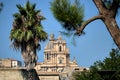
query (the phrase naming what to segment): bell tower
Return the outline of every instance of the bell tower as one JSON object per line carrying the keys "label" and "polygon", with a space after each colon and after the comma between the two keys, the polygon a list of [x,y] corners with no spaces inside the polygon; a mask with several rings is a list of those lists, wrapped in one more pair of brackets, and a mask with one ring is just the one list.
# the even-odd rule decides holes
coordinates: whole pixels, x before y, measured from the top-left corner
{"label": "bell tower", "polygon": [[67,48],[65,40],[63,40],[61,35],[57,37],[59,38],[55,39],[54,38],[54,34],[51,34],[50,37],[49,41],[44,50],[44,61],[45,63],[54,64],[54,65],[64,67],[65,66],[69,66],[70,61],[69,58],[70,60],[69,56],[70,58],[69,53],[69,49]]}

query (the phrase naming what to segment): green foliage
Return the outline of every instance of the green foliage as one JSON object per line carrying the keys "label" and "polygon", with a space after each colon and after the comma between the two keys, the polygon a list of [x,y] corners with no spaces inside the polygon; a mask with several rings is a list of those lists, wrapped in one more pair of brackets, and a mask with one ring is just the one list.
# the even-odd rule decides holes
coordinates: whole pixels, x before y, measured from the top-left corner
{"label": "green foliage", "polygon": [[22,6],[18,4],[16,5],[19,11],[18,13],[13,14],[14,19],[13,24],[13,28],[11,29],[10,38],[13,44],[13,47],[17,49],[21,48],[23,46],[21,45],[27,43],[31,44],[35,44],[33,46],[35,45],[36,48],[40,48],[37,46],[41,45],[39,43],[39,41],[45,41],[47,38],[47,33],[44,31],[42,26],[40,22],[45,19],[44,17],[40,15],[40,10],[36,10],[36,8],[35,10],[36,4],[30,4],[29,0],[23,8]]}
{"label": "green foliage", "polygon": [[75,30],[82,24],[84,15],[84,9],[83,7],[78,0],[74,0],[71,4],[70,0],[53,0],[53,2],[51,2],[51,10],[54,16],[62,26],[64,30],[65,28],[65,31],[60,31],[61,33],[62,34],[70,38],[70,36],[72,40],[71,42],[75,47],[76,45],[76,37],[77,37],[75,33]]}
{"label": "green foliage", "polygon": [[110,55],[110,57],[106,57],[103,61],[96,61],[93,66],[97,67],[97,69],[106,70],[120,70],[120,51],[117,49],[112,49],[112,50],[109,55]]}
{"label": "green foliage", "polygon": [[75,72],[73,75],[73,77],[77,80],[87,80],[88,78],[88,73],[86,72]]}
{"label": "green foliage", "polygon": [[107,9],[111,9],[112,4],[112,0],[103,0],[104,4]]}
{"label": "green foliage", "polygon": [[[107,78],[107,80],[120,80],[120,50],[118,49],[111,49],[113,50],[109,53],[110,57],[106,57],[103,61],[97,61],[94,63],[95,64],[90,67],[90,71],[85,71],[77,73],[74,73],[73,75],[75,79],[76,80],[105,80],[102,78]],[[102,71],[100,70],[105,71],[115,71],[115,72],[112,76],[108,75],[104,75],[101,77],[98,73],[98,71]]]}
{"label": "green foliage", "polygon": [[82,24],[84,15],[84,11],[82,6],[81,6],[79,1],[77,0],[75,0],[73,4],[70,3],[70,0],[53,0],[55,1],[51,2],[51,11],[52,11],[54,16],[62,25],[65,30],[70,31],[76,30],[76,28],[80,26]]}
{"label": "green foliage", "polygon": [[[71,44],[75,46],[78,44],[76,44],[78,36],[76,34],[75,35],[73,30],[73,32],[71,31],[59,31],[62,35],[68,37],[70,40],[71,38]],[[84,33],[83,31],[82,35],[86,34]]]}
{"label": "green foliage", "polygon": [[96,72],[82,71],[84,72],[77,72],[73,73],[73,78],[74,76],[75,80],[102,80],[102,79],[98,73]]}
{"label": "green foliage", "polygon": [[[106,8],[110,10],[111,9],[113,4],[113,0],[102,0]],[[116,0],[117,2],[118,4],[119,2],[119,5],[117,11],[117,15],[119,15],[120,5],[120,1],[120,0]]]}

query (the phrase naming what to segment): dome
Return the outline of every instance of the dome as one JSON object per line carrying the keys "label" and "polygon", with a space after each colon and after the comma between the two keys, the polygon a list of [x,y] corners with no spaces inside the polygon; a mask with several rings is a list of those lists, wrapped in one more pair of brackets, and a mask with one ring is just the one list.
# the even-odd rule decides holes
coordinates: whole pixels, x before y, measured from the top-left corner
{"label": "dome", "polygon": [[62,36],[60,36],[62,35],[58,36],[58,40],[62,40]]}
{"label": "dome", "polygon": [[54,46],[53,42],[49,42],[46,46],[45,49],[52,49]]}

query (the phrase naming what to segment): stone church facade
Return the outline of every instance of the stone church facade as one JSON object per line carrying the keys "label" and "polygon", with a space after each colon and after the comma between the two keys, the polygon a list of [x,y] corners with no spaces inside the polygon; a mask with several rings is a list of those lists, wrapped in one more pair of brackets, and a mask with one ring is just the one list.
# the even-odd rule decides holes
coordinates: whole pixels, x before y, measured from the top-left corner
{"label": "stone church facade", "polygon": [[75,58],[72,62],[70,59],[70,55],[68,47],[67,49],[66,41],[62,39],[62,36],[60,36],[56,39],[54,38],[54,34],[51,34],[49,40],[49,41],[45,48],[44,49],[44,61],[42,62],[38,62],[36,67],[35,68],[37,72],[40,79],[41,80],[75,80],[71,77],[73,72],[76,71],[82,71],[86,68],[84,68],[78,66],[76,61]]}

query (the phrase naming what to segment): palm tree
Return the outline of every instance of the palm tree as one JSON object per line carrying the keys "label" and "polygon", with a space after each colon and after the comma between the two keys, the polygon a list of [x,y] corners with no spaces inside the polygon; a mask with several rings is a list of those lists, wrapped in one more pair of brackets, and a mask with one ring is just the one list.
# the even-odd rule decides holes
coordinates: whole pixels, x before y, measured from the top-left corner
{"label": "palm tree", "polygon": [[36,64],[37,60],[37,56],[36,52],[38,49],[39,51],[41,47],[39,42],[41,41],[45,41],[47,38],[47,34],[43,29],[42,25],[41,24],[41,20],[42,20],[46,19],[38,13],[40,13],[40,10],[36,10],[35,8],[36,4],[32,4],[28,1],[24,7],[22,7],[22,6],[18,4],[16,5],[19,11],[18,13],[13,14],[14,19],[13,24],[10,35],[10,37],[12,44],[13,48],[15,48],[17,50],[21,50],[22,55],[24,60],[25,66],[26,67],[28,68],[26,69],[32,69]]}

